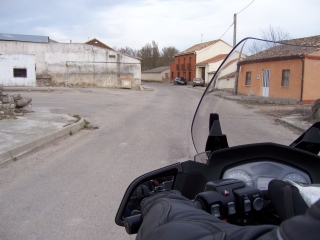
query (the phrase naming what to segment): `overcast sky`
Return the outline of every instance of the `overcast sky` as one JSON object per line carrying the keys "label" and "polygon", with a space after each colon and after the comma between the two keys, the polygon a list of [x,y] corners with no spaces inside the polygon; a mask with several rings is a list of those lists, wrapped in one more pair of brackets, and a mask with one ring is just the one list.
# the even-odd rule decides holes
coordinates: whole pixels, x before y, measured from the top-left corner
{"label": "overcast sky", "polygon": [[[237,16],[237,42],[246,37],[260,37],[261,29],[265,29],[270,25],[288,32],[292,38],[320,35],[320,0],[256,0],[249,6],[252,0],[116,0],[54,0],[50,1],[42,0],[0,0],[0,33],[4,33],[48,36],[52,39],[61,42],[74,42],[83,43],[93,38],[97,38],[109,46],[118,48],[128,46],[134,49],[139,49],[147,43],[151,43],[153,39],[158,43],[159,48],[173,46],[181,51],[197,43],[208,41],[220,38],[233,22],[234,13],[240,12]],[[221,38],[232,45],[233,39],[233,27]]]}

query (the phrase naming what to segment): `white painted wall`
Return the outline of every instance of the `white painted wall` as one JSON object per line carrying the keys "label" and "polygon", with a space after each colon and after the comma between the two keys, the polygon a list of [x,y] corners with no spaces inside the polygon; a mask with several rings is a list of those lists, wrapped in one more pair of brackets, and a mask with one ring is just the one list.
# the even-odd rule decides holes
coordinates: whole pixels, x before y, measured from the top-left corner
{"label": "white painted wall", "polygon": [[226,89],[232,90],[234,89],[235,79],[233,76],[232,78],[222,79],[218,80],[216,88],[221,89],[223,89],[228,90]]}
{"label": "white painted wall", "polygon": [[143,73],[142,71],[141,76],[141,80],[150,81],[157,81],[162,82],[162,80],[166,78],[166,73],[168,74],[168,78],[170,78],[170,69],[169,69],[167,70],[166,70],[160,73]]}
{"label": "white painted wall", "polygon": [[[36,78],[51,78],[52,85],[57,86],[89,86],[112,87],[121,87],[121,77],[132,77],[132,88],[139,88],[141,84],[141,67],[140,60],[121,54],[111,50],[80,43],[34,43],[26,42],[4,41],[0,41],[0,54],[34,54],[36,66]],[[114,54],[115,58],[109,56]]]}
{"label": "white painted wall", "polygon": [[[35,61],[35,55],[17,54],[1,54],[1,51],[0,53],[0,84],[4,86],[36,86]],[[26,69],[27,71],[27,76],[25,77],[14,77],[13,70],[15,68],[19,68]]]}
{"label": "white painted wall", "polygon": [[196,51],[196,64],[204,61],[218,55],[223,54],[228,54],[232,49],[232,47],[228,44],[222,41],[218,41],[218,42],[205,48],[198,51]]}
{"label": "white painted wall", "polygon": [[[216,83],[216,88],[221,89],[234,89],[235,85],[235,78],[233,77],[218,79],[228,74],[235,72],[237,69],[237,64],[240,52],[234,52],[233,54],[229,56],[229,57],[224,65],[226,67],[223,67],[220,71],[217,82]],[[244,58],[247,56],[243,55],[241,56]]]}

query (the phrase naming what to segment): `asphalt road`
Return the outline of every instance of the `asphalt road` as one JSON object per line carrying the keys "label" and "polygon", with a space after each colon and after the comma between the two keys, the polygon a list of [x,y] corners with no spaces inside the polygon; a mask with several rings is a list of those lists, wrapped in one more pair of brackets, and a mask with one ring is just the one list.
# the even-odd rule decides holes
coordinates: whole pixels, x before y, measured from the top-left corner
{"label": "asphalt road", "polygon": [[[58,113],[78,114],[100,129],[94,130],[83,130],[76,134],[23,157],[17,161],[0,165],[0,239],[131,239],[135,237],[127,235],[122,227],[118,227],[114,222],[115,215],[125,190],[132,180],[144,173],[176,162],[191,159],[195,153],[190,134],[190,127],[195,109],[203,91],[187,86],[177,86],[152,83],[146,85],[152,87],[154,91],[139,91],[115,89],[74,89],[64,92],[30,92],[22,94],[33,98],[33,110],[45,108]],[[272,141],[287,144],[293,141],[297,136],[285,127],[275,124],[274,119],[254,112],[254,110],[231,101],[219,99],[215,108],[221,111],[222,126],[231,145],[241,144],[244,138],[246,142],[265,141]]]}

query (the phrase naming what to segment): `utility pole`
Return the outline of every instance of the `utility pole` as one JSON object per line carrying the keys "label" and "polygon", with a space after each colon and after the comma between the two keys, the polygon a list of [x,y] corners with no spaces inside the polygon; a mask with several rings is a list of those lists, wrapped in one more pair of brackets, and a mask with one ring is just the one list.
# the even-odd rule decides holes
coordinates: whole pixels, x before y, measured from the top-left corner
{"label": "utility pole", "polygon": [[233,48],[236,44],[236,29],[237,19],[237,15],[235,12],[234,17],[234,29],[233,44]]}

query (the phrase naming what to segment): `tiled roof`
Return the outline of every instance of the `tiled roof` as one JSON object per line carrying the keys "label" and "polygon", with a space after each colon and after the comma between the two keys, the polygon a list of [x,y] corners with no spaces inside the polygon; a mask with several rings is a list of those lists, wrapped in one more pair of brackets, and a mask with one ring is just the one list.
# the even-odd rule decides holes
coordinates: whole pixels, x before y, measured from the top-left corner
{"label": "tiled roof", "polygon": [[225,69],[231,65],[232,64],[238,61],[238,59],[234,59],[232,60],[226,64],[225,63],[222,69],[221,67],[221,70]]}
{"label": "tiled roof", "polygon": [[113,49],[107,45],[95,38],[92,39],[84,43],[87,44],[100,47],[105,48],[111,50],[115,50]]}
{"label": "tiled roof", "polygon": [[[248,57],[242,61],[238,62],[241,64],[252,62],[270,60],[277,60],[295,58],[300,58],[304,54],[308,54],[320,49],[320,35],[316,36],[309,37],[303,38],[281,41],[286,44],[282,45],[282,44],[259,52]],[[305,45],[303,46],[293,46],[295,45]],[[316,46],[314,47],[305,47],[307,46]],[[286,45],[290,43],[292,45]]]}
{"label": "tiled roof", "polygon": [[221,79],[225,79],[235,77],[236,75],[236,71],[233,72],[228,74],[227,74],[223,76],[219,77],[219,81]]}
{"label": "tiled roof", "polygon": [[221,54],[216,56],[212,58],[211,58],[199,63],[197,63],[197,65],[200,64],[205,64],[214,63],[222,60],[226,58],[225,57],[228,55],[226,54]]}
{"label": "tiled roof", "polygon": [[200,50],[216,43],[219,41],[225,42],[223,40],[219,39],[211,41],[210,41],[194,45],[191,47],[183,51],[176,54],[174,55],[177,56],[184,55],[188,54],[193,53]]}
{"label": "tiled roof", "polygon": [[162,66],[164,67],[160,67],[144,71],[141,73],[160,73],[169,69],[170,69],[170,66]]}
{"label": "tiled roof", "polygon": [[27,42],[44,43],[48,43],[49,41],[49,37],[47,36],[29,35],[15,34],[10,34],[0,33],[0,41],[12,41]]}

